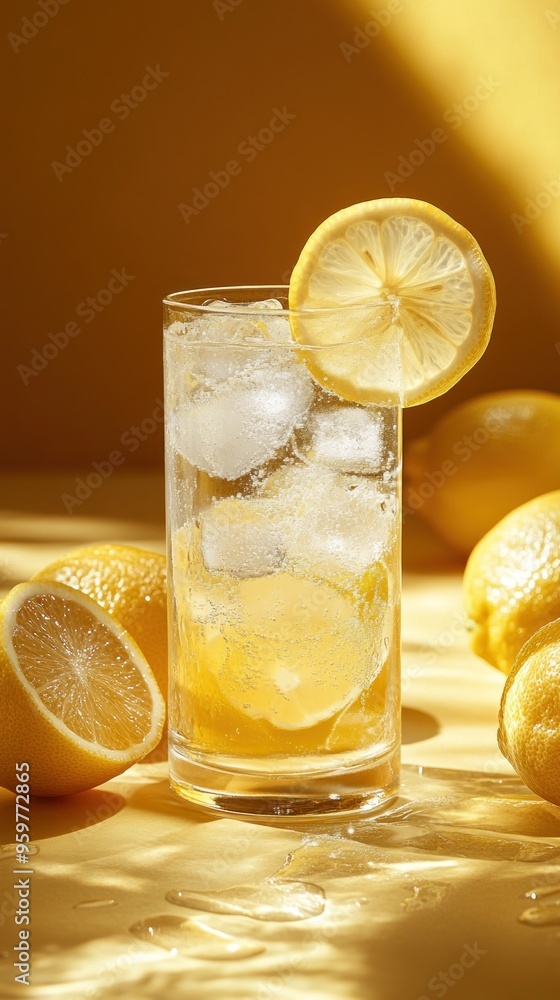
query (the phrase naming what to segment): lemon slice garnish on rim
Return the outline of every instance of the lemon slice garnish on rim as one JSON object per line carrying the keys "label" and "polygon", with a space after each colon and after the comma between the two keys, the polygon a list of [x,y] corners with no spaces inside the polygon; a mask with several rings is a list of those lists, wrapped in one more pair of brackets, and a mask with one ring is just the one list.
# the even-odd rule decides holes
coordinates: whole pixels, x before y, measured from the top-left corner
{"label": "lemon slice garnish on rim", "polygon": [[[289,299],[292,333],[295,341],[303,346],[302,357],[316,380],[349,401],[412,405],[428,401],[448,390],[477,362],[488,344],[495,312],[495,286],[492,273],[476,240],[466,229],[431,204],[411,199],[389,198],[357,204],[334,214],[321,224],[307,242],[291,275]],[[311,310],[307,316],[298,310]]]}

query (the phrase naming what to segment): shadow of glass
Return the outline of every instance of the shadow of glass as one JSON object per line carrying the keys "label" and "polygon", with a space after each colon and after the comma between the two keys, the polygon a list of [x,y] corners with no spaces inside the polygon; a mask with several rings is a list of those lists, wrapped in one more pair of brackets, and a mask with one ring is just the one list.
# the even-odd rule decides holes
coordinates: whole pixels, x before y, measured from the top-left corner
{"label": "shadow of glass", "polygon": [[403,641],[402,646],[402,653],[421,653],[425,652],[428,645],[427,643],[409,642]]}
{"label": "shadow of glass", "polygon": [[402,727],[402,743],[406,745],[424,741],[432,738],[439,733],[440,729],[439,723],[435,717],[425,712],[411,708],[403,707],[401,715]]}
{"label": "shadow of glass", "polygon": [[[420,573],[424,575],[455,575],[463,572],[465,562],[465,558],[451,550],[449,546],[439,538],[433,529],[422,519],[421,510],[413,510],[407,506],[404,491],[403,494],[403,512],[402,565],[404,574]],[[406,490],[407,482],[406,478],[407,468],[405,463],[403,470],[403,490]]]}
{"label": "shadow of glass", "polygon": [[213,822],[224,817],[219,815],[215,817],[193,807],[174,793],[171,788],[167,779],[138,787],[128,799],[128,805],[133,808],[146,811],[161,813],[177,817],[182,815],[191,822]]}

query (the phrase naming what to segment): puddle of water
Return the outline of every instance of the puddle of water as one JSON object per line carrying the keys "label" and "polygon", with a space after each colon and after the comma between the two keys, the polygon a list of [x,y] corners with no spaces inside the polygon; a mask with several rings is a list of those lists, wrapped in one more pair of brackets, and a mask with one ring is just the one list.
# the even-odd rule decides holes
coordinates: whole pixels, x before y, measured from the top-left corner
{"label": "puddle of water", "polygon": [[412,798],[447,794],[464,797],[473,796],[520,797],[535,800],[535,794],[515,775],[506,774],[500,775],[492,775],[484,772],[466,771],[445,768],[425,767],[421,765],[403,765],[401,772],[401,794]]}
{"label": "puddle of water", "polygon": [[401,845],[411,847],[434,854],[479,860],[501,861],[506,860],[514,862],[535,863],[548,861],[560,855],[560,842],[557,846],[541,842],[527,841],[515,839],[506,839],[496,836],[488,836],[462,830],[445,828],[438,830],[431,830],[414,837]]}
{"label": "puddle of water", "polygon": [[216,913],[245,915],[261,921],[292,921],[301,920],[320,915],[326,906],[325,894],[321,888],[312,884],[295,881],[286,881],[271,879],[259,885],[241,885],[217,891],[197,892],[186,890],[171,890],[166,895],[166,899],[173,904]]}
{"label": "puddle of water", "polygon": [[118,903],[113,899],[109,898],[107,899],[86,899],[74,904],[73,908],[78,909],[96,909],[115,906]]}
{"label": "puddle of water", "polygon": [[195,921],[177,916],[164,914],[145,918],[131,926],[129,930],[133,935],[142,940],[158,946],[172,954],[210,960],[236,960],[252,957],[263,952],[265,947],[255,942],[240,940],[222,932],[205,926]]}
{"label": "puddle of water", "polygon": [[380,863],[388,858],[388,852],[382,852],[367,844],[335,836],[321,835],[314,837],[305,838],[302,846],[289,854],[280,869],[274,873],[274,877],[294,879],[318,877],[322,880],[373,873],[379,869]]}
{"label": "puddle of water", "polygon": [[534,907],[529,908],[523,911],[518,918],[521,923],[536,927],[560,926],[560,900],[555,901],[546,902]]}
{"label": "puddle of water", "polygon": [[412,885],[412,895],[408,896],[401,904],[402,908],[408,911],[429,909],[437,907],[447,895],[451,887],[449,883],[424,883]]}

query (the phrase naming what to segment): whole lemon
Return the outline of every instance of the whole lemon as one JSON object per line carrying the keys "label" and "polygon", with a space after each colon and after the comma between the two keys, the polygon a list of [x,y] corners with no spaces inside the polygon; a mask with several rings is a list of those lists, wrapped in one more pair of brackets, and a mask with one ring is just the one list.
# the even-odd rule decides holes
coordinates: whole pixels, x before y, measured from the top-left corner
{"label": "whole lemon", "polygon": [[560,805],[560,619],[543,627],[523,646],[507,679],[503,691],[499,716],[498,740],[501,751],[531,790],[551,802]]}
{"label": "whole lemon", "polygon": [[474,549],[466,565],[464,577],[464,597],[466,613],[474,626],[470,641],[474,652],[505,673],[509,673],[522,646],[539,628],[560,616],[560,489],[534,499],[511,512],[489,531]]}
{"label": "whole lemon", "polygon": [[510,511],[534,497],[560,487],[560,395],[545,392],[513,390],[480,396],[458,406],[446,414],[426,437],[412,441],[405,451],[404,466],[404,494],[405,510],[418,512],[450,546],[466,556],[488,530]]}

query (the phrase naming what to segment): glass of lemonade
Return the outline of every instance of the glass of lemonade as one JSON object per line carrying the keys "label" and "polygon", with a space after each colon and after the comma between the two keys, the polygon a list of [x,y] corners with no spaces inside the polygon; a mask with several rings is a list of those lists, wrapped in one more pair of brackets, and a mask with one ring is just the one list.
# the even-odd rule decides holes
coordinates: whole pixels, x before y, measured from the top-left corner
{"label": "glass of lemonade", "polygon": [[[396,792],[400,749],[400,604],[401,410],[390,403],[359,405],[342,398],[329,385],[329,368],[339,369],[348,355],[347,332],[365,317],[372,331],[376,322],[376,306],[289,311],[286,287],[255,286],[178,292],[165,299],[166,464],[171,648],[169,722],[171,784],[178,794],[193,803],[234,814],[296,818],[378,809]],[[309,334],[306,345],[319,341],[323,347],[301,346],[292,337],[297,325]],[[396,372],[398,359],[385,357],[370,360]]]}

